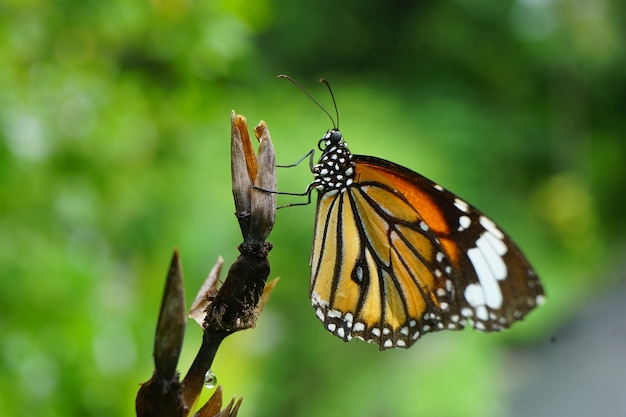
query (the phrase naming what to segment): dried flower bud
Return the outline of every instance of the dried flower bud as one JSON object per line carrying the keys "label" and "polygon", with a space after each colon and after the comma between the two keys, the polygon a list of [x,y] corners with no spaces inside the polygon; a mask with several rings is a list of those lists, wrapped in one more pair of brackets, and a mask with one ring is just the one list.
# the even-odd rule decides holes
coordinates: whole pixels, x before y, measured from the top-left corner
{"label": "dried flower bud", "polygon": [[236,208],[236,214],[246,244],[265,241],[269,235],[274,225],[276,205],[276,195],[270,191],[274,191],[276,187],[275,158],[274,150],[266,123],[261,121],[255,130],[255,134],[260,142],[258,161],[252,146],[245,117],[238,115],[233,111],[231,115],[231,167],[233,194]]}

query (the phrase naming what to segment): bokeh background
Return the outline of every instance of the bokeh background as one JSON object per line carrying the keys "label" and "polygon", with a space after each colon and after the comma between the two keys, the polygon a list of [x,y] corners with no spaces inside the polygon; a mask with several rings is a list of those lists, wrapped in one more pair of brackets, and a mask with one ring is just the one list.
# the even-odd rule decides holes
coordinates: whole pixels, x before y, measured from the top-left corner
{"label": "bokeh background", "polygon": [[[190,301],[219,254],[232,263],[240,237],[230,190],[229,137],[231,108],[246,116],[252,126],[262,119],[268,122],[280,164],[293,163],[314,146],[332,123],[305,95],[276,74],[287,73],[299,80],[332,112],[328,91],[316,82],[322,76],[332,81],[344,134],[354,153],[375,155],[412,168],[451,189],[496,219],[517,241],[541,275],[548,294],[548,303],[506,333],[448,332],[426,336],[409,350],[378,352],[375,346],[356,341],[346,344],[323,330],[308,301],[308,264],[315,205],[279,210],[273,235],[272,276],[282,277],[256,329],[232,336],[223,345],[213,369],[227,396],[244,396],[241,416],[626,416],[626,277],[625,268],[626,154],[626,3],[618,0],[362,1],[213,0],[91,1],[3,0],[0,4],[0,416],[133,416],[136,390],[152,374],[152,343],[163,283],[174,246],[179,248],[184,265],[187,297]],[[312,179],[306,164],[279,173],[279,189],[300,193]],[[179,367],[184,374],[200,343],[200,328],[191,321]],[[284,205],[297,197],[280,197]]]}

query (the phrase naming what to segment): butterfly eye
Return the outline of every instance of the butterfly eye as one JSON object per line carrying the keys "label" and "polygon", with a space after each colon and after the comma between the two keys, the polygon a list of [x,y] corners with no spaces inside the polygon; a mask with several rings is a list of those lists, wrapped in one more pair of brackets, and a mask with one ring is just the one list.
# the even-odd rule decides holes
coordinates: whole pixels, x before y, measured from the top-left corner
{"label": "butterfly eye", "polygon": [[327,147],[337,145],[342,142],[343,138],[341,133],[338,129],[334,128],[327,131],[325,135],[318,141],[318,148],[323,152]]}
{"label": "butterfly eye", "polygon": [[328,142],[333,145],[336,145],[342,142],[343,138],[342,134],[339,130],[335,129],[330,130],[328,136]]}

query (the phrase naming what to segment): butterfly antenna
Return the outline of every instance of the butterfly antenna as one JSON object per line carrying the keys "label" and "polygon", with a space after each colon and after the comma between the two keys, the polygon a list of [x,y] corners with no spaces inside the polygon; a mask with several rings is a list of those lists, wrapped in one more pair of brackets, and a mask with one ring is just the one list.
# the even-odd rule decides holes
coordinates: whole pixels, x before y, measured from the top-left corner
{"label": "butterfly antenna", "polygon": [[[315,99],[305,88],[291,77],[290,76],[281,74],[282,75],[278,75],[278,78],[284,78],[288,80],[298,87],[302,91],[326,114],[331,121],[335,129],[338,129],[338,116],[336,124],[330,113]],[[331,96],[333,99],[333,103],[335,102],[334,97],[331,90]],[[324,79],[323,81],[324,83],[328,84]],[[337,109],[336,104],[335,105],[335,109]]]}
{"label": "butterfly antenna", "polygon": [[335,129],[339,130],[339,114],[337,105],[334,94],[329,82],[325,79],[321,78],[319,82],[325,84],[328,89],[332,99],[334,108],[335,108],[336,118],[336,124]]}

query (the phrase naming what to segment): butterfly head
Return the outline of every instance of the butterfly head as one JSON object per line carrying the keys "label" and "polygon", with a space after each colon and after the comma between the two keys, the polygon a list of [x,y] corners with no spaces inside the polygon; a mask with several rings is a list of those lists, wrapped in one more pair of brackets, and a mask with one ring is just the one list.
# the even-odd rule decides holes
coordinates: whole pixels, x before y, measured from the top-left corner
{"label": "butterfly head", "polygon": [[343,136],[341,132],[336,128],[334,128],[327,131],[325,135],[318,141],[318,147],[321,151],[325,151],[325,150],[341,144],[345,147],[345,143],[343,140]]}

